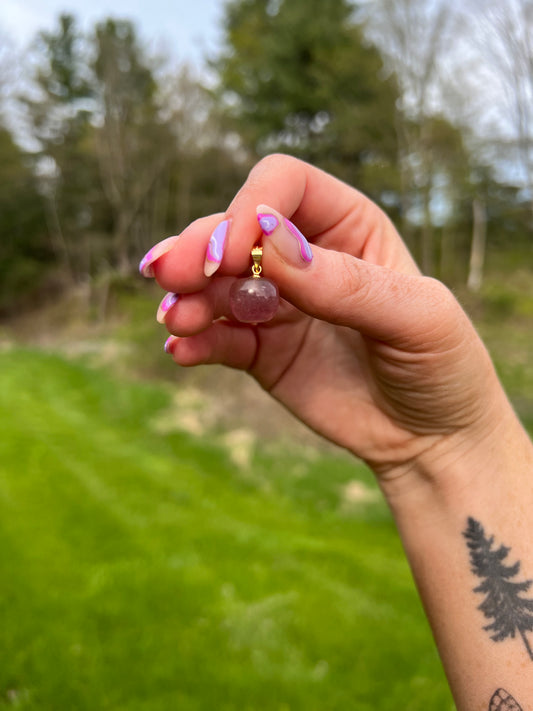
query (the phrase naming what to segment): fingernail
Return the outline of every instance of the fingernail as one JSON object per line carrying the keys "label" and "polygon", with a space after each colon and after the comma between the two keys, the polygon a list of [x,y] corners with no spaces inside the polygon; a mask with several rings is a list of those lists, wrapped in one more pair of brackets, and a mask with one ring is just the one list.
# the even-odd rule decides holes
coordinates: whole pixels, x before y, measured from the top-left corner
{"label": "fingernail", "polygon": [[224,220],[216,227],[211,236],[207,248],[204,269],[204,274],[209,277],[215,273],[219,267],[223,257],[227,235],[230,223],[230,220]]}
{"label": "fingernail", "polygon": [[279,224],[278,220],[275,216],[271,214],[267,214],[259,213],[258,218],[259,224],[264,234],[268,236],[272,234],[272,233]]}
{"label": "fingernail", "polygon": [[148,278],[154,276],[154,272],[152,266],[155,261],[172,249],[172,248],[180,236],[172,236],[160,242],[150,249],[140,262],[139,267],[139,271],[141,275]]}
{"label": "fingernail", "polygon": [[165,322],[166,314],[174,304],[178,301],[179,295],[171,292],[167,293],[159,305],[156,318],[158,323],[162,324]]}
{"label": "fingernail", "polygon": [[258,215],[258,221],[264,234],[269,237],[273,244],[284,254],[289,257],[294,257],[294,260],[300,259],[307,263],[311,262],[313,258],[311,247],[308,241],[296,226],[289,220],[283,217],[264,204],[257,207]]}
{"label": "fingernail", "polygon": [[284,221],[287,228],[296,239],[299,245],[301,257],[306,262],[312,262],[313,256],[310,245],[308,241],[300,231],[291,221],[284,217]]}
{"label": "fingernail", "polygon": [[172,336],[170,336],[166,341],[164,347],[164,351],[168,354],[172,354],[172,349],[174,344],[178,341],[178,337]]}

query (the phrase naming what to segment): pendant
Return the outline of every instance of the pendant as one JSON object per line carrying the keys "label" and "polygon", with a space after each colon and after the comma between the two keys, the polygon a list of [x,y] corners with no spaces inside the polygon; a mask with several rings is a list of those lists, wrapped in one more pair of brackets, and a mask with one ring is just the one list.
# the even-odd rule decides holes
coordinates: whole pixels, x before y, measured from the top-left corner
{"label": "pendant", "polygon": [[262,247],[257,246],[252,249],[251,255],[253,260],[252,276],[236,280],[231,286],[229,297],[231,310],[235,319],[243,323],[263,323],[272,319],[276,313],[279,305],[279,293],[277,285],[270,280],[261,276],[262,268],[261,264],[262,254]]}

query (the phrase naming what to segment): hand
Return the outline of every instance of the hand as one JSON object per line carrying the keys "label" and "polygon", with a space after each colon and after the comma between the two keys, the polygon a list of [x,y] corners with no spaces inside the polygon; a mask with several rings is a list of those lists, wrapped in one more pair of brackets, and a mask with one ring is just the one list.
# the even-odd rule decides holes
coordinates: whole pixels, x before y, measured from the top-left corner
{"label": "hand", "polygon": [[[392,224],[379,208],[354,189],[315,168],[293,158],[278,155],[265,158],[254,169],[226,212],[197,220],[164,248],[168,250],[150,265],[160,286],[181,296],[165,317],[168,330],[177,337],[168,346],[176,362],[185,366],[207,363],[219,363],[249,371],[266,390],[317,432],[361,457],[385,480],[413,468],[412,463],[490,436],[500,420],[504,397],[484,346],[452,294],[439,282],[421,275]],[[259,205],[280,223],[269,236],[263,236],[263,274],[277,283],[284,300],[276,317],[264,325],[250,326],[233,322],[228,301],[229,288],[236,275],[249,272],[250,249],[262,236],[255,209]],[[204,261],[209,237],[221,220],[231,220],[221,267],[210,279],[204,275]],[[281,216],[290,218],[311,242],[312,261],[303,260],[298,243]]]}

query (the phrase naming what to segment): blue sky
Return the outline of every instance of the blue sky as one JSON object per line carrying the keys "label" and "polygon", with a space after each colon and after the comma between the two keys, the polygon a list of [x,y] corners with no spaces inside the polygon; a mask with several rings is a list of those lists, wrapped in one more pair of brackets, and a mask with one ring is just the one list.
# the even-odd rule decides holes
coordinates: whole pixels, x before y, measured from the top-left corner
{"label": "blue sky", "polygon": [[100,19],[110,16],[132,19],[137,25],[141,37],[156,48],[166,50],[178,60],[188,60],[195,64],[200,64],[204,55],[216,47],[224,0],[111,0],[26,0],[0,0],[0,33],[11,37],[18,47],[24,47],[40,29],[52,29],[60,12],[68,12],[75,15],[83,28],[87,28]]}

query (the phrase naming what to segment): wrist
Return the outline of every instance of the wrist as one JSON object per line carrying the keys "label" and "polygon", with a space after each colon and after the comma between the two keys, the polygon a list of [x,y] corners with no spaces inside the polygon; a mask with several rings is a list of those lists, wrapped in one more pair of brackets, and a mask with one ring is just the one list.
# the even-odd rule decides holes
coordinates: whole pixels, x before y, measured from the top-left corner
{"label": "wrist", "polygon": [[533,476],[533,445],[502,390],[501,397],[495,398],[492,407],[488,406],[484,417],[470,426],[449,434],[430,437],[418,442],[418,451],[414,456],[398,464],[376,471],[381,489],[396,519],[412,516],[416,518],[433,515],[435,511],[450,508],[467,512],[473,503],[484,501],[488,507],[500,505],[503,498],[508,500],[510,490],[522,490],[521,482]]}

